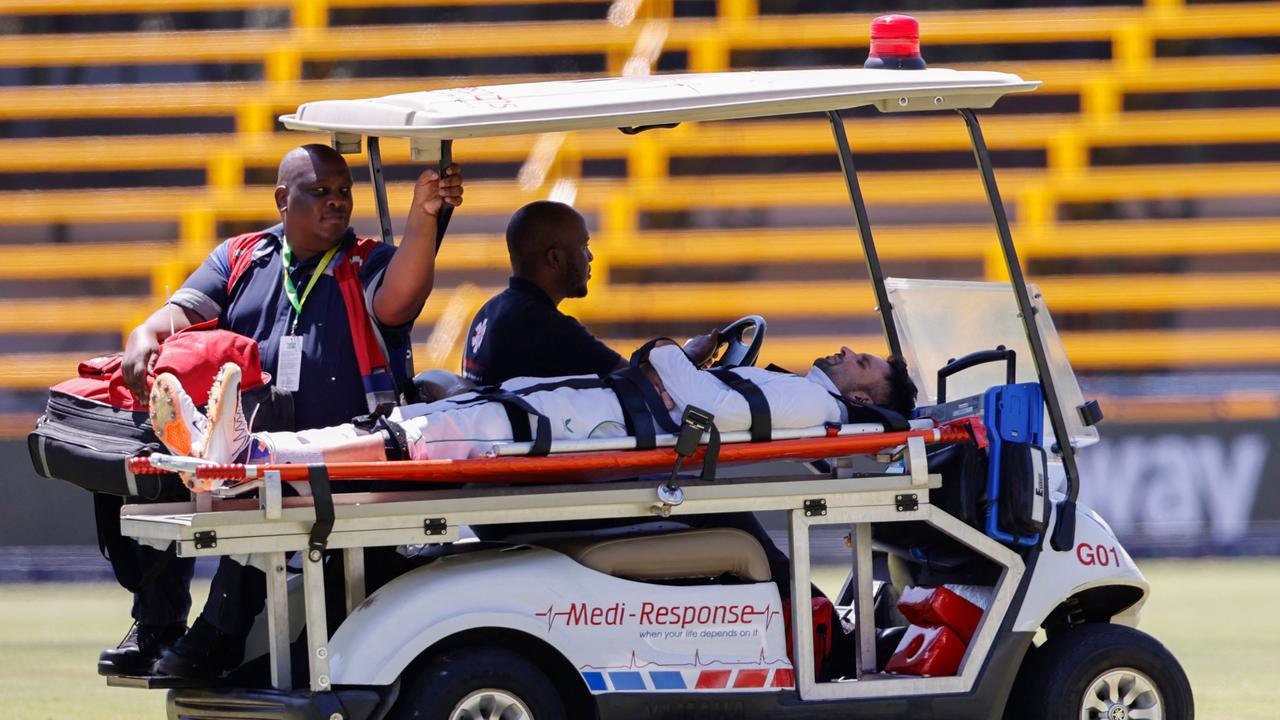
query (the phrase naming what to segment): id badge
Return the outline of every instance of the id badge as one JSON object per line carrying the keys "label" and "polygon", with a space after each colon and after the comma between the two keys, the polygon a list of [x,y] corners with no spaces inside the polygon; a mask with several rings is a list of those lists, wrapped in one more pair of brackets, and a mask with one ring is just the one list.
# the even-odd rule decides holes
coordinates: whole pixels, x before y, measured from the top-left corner
{"label": "id badge", "polygon": [[277,371],[275,381],[276,387],[287,392],[297,392],[300,386],[300,378],[303,348],[303,338],[295,335],[285,335],[280,338]]}

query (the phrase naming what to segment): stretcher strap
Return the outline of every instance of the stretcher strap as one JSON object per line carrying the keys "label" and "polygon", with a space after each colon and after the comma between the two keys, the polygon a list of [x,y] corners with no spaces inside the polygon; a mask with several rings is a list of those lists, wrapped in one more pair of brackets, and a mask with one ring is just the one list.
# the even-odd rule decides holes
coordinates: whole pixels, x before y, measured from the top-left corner
{"label": "stretcher strap", "polygon": [[534,418],[535,428],[532,438],[532,447],[528,454],[532,456],[544,456],[549,454],[552,440],[550,422],[547,416],[539,412],[527,401],[516,395],[503,393],[494,397],[502,404],[512,426],[514,440],[518,442],[530,442],[529,419]]}
{"label": "stretcher strap", "polygon": [[720,448],[720,434],[718,429],[713,424],[710,429],[710,437],[706,447],[700,479],[703,481],[711,481],[715,479],[716,474]]}
{"label": "stretcher strap", "polygon": [[740,394],[748,404],[751,418],[750,430],[751,442],[764,442],[772,440],[772,426],[771,411],[766,398],[761,390],[755,383],[732,372],[730,368],[713,368],[708,371],[731,389]]}
{"label": "stretcher strap", "polygon": [[[532,442],[532,447],[528,454],[532,456],[544,456],[549,454],[552,441],[550,419],[540,413],[526,400],[517,393],[494,386],[479,389],[473,398],[453,402],[459,405],[465,405],[483,402],[497,402],[502,406],[507,415],[512,431],[513,442]],[[535,431],[531,433],[529,427],[529,418],[535,420]],[[530,390],[526,388],[521,394],[525,394]]]}
{"label": "stretcher strap", "polygon": [[647,450],[656,448],[656,433],[651,414],[647,411],[639,390],[629,378],[618,373],[607,378],[622,410],[627,433],[636,438],[636,449]]}
{"label": "stretcher strap", "polygon": [[323,553],[326,548],[328,538],[332,531],[336,519],[328,470],[325,464],[309,464],[307,469],[316,517],[308,538],[309,555],[313,561],[318,560],[318,555]]}
{"label": "stretcher strap", "polygon": [[640,396],[653,422],[667,433],[675,433],[679,432],[680,425],[673,420],[664,402],[653,384],[639,367],[628,367],[614,374],[629,379],[639,391]]}

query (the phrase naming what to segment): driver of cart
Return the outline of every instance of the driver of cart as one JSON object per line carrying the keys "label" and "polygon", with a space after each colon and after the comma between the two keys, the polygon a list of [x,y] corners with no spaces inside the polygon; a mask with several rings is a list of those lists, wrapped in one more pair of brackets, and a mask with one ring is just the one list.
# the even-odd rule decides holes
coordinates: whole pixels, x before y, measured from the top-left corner
{"label": "driver of cart", "polygon": [[[210,395],[210,422],[200,414],[175,376],[161,374],[151,392],[151,413],[162,440],[173,452],[184,455],[191,446],[203,450],[196,455],[215,463],[302,463],[476,458],[492,450],[495,445],[514,441],[513,421],[529,423],[528,436],[537,432],[538,416],[547,418],[552,441],[626,436],[627,419],[617,394],[596,375],[555,378],[514,378],[493,389],[472,392],[438,401],[399,407],[371,428],[350,423],[307,431],[249,433],[239,401],[240,367],[229,363],[220,370]],[[857,407],[871,403],[907,416],[913,409],[917,390],[900,358],[883,358],[845,348],[816,360],[806,375],[749,367],[732,368],[732,373],[755,384],[768,402],[773,429],[804,428],[846,422]],[[651,386],[641,392],[650,392],[674,424],[690,404],[712,413],[722,433],[749,429],[752,411],[744,397],[707,370],[699,370],[679,346],[666,339],[655,342],[641,367]]]}
{"label": "driver of cart", "polygon": [[627,361],[589,332],[579,321],[557,309],[565,299],[587,297],[593,256],[589,246],[590,237],[585,218],[568,204],[551,201],[534,201],[514,212],[505,231],[511,269],[509,287],[486,302],[472,320],[462,360],[462,375],[480,385],[496,385],[518,376],[552,377],[581,374],[607,374],[624,368]]}

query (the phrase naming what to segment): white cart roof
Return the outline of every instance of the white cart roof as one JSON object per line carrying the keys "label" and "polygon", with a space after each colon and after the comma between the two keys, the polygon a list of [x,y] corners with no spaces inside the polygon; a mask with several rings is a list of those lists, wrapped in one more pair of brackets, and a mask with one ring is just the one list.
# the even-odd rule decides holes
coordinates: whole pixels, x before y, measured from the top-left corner
{"label": "white cart roof", "polygon": [[1034,90],[1041,84],[1004,73],[939,69],[914,70],[870,70],[862,68],[687,74],[540,82],[417,92],[372,99],[319,101],[302,104],[295,114],[280,117],[289,129],[391,137],[451,139],[615,127],[634,127],[693,121],[720,120],[815,112],[874,105],[886,112],[989,107],[1004,94]]}

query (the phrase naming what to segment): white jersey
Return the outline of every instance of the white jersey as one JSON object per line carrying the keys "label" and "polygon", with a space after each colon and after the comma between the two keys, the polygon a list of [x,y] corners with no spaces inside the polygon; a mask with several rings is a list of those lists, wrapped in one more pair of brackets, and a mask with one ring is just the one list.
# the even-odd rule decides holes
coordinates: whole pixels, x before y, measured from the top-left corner
{"label": "white jersey", "polygon": [[[768,404],[774,429],[814,427],[829,422],[841,423],[844,419],[844,407],[830,394],[837,391],[826,374],[814,367],[807,376],[775,372],[753,367],[737,367],[730,371],[755,384],[762,392]],[[751,422],[750,410],[745,398],[710,373],[696,369],[678,346],[655,347],[648,356],[677,409],[672,415],[678,422],[686,405],[693,405],[712,413],[721,432],[748,430]]]}
{"label": "white jersey", "polygon": [[[411,459],[462,459],[482,456],[498,444],[514,440],[506,408],[473,392],[430,403],[420,403],[396,408],[388,418],[405,430]],[[537,412],[549,419],[552,441],[560,440],[626,436],[625,418],[614,391],[601,387],[553,387],[566,380],[597,380],[596,376],[573,376],[559,378],[515,378],[502,384],[502,389],[517,394]],[[747,401],[712,374],[695,368],[678,346],[655,347],[648,357],[676,408],[670,415],[677,424],[689,404],[710,412],[721,432],[748,430],[752,419]],[[806,377],[742,366],[731,371],[757,385],[769,405],[773,429],[810,427],[845,421],[845,407],[832,395],[836,389],[824,373],[814,367]],[[265,433],[281,462],[316,462],[323,448],[359,436],[351,424],[297,433]],[[536,432],[536,419],[529,417],[531,435]],[[529,391],[538,385],[547,385],[549,389]]]}

